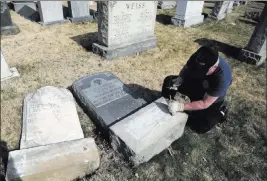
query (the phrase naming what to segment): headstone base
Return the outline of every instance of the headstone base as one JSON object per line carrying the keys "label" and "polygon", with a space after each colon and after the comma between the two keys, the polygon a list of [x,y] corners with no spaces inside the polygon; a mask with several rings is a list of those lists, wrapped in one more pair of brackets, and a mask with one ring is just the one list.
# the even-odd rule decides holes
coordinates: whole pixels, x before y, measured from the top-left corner
{"label": "headstone base", "polygon": [[93,46],[93,52],[102,56],[104,59],[109,60],[110,60],[116,57],[126,56],[134,54],[148,50],[156,47],[157,39],[154,35],[153,37],[147,38],[146,40],[136,43],[122,46],[106,47],[97,43],[94,43]]}
{"label": "headstone base", "polygon": [[15,67],[11,68],[10,69],[10,73],[11,71],[12,75],[8,77],[1,78],[1,82],[8,80],[13,78],[20,77],[20,75]]}
{"label": "headstone base", "polygon": [[171,21],[173,25],[177,26],[186,27],[190,27],[190,26],[199,24],[203,22],[204,20],[204,16],[202,15],[198,16],[193,16],[186,19],[182,19],[174,16],[174,17],[171,18]]}
{"label": "headstone base", "polygon": [[14,26],[11,26],[1,27],[1,35],[6,35],[4,36],[11,35],[15,35],[19,33],[20,31],[18,27],[14,22],[13,25]]}
{"label": "headstone base", "polygon": [[247,63],[250,64],[258,66],[262,64],[266,61],[266,53],[264,56],[264,54],[262,55],[255,53],[251,51],[245,50],[247,49],[242,49],[239,55],[239,59],[242,61]]}
{"label": "headstone base", "polygon": [[70,17],[69,19],[72,23],[83,22],[92,22],[94,20],[93,17],[94,16],[84,16],[82,17],[73,17],[75,18]]}
{"label": "headstone base", "polygon": [[89,138],[82,139],[64,142],[31,148],[13,151],[9,153],[7,170],[6,179],[8,181],[18,180],[29,181],[46,181],[50,180],[59,181],[73,180],[79,177],[85,176],[86,174],[90,174],[98,168],[100,163],[100,157],[94,139]]}
{"label": "headstone base", "polygon": [[168,106],[167,102],[165,98],[161,98],[156,101],[143,108],[112,126],[110,129],[111,135],[111,144],[114,150],[115,150],[122,155],[135,166],[148,161],[154,156],[158,154],[168,147],[183,134],[185,125],[189,116],[185,113],[178,113],[174,116],[171,115],[168,110]]}
{"label": "headstone base", "polygon": [[67,23],[67,20],[62,20],[58,21],[48,22],[43,23],[45,22],[39,22],[39,24],[41,24],[43,26],[49,26],[54,25]]}

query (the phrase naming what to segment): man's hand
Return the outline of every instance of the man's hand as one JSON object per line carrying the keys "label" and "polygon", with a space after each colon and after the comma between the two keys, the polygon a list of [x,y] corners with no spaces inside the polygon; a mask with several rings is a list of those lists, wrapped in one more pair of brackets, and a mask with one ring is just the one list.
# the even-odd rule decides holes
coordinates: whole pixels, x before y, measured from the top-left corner
{"label": "man's hand", "polygon": [[169,105],[168,103],[168,108],[171,114],[174,115],[178,112],[180,112],[184,111],[184,104],[182,103],[180,103],[176,101],[170,100]]}

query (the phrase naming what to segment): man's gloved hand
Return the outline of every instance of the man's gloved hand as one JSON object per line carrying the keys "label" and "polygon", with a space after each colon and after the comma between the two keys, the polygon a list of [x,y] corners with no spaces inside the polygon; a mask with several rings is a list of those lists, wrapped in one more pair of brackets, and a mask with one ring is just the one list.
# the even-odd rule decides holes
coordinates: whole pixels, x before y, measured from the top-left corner
{"label": "man's gloved hand", "polygon": [[184,104],[182,103],[180,103],[176,101],[170,100],[169,105],[168,103],[168,108],[171,114],[174,115],[178,112],[180,112],[184,111]]}

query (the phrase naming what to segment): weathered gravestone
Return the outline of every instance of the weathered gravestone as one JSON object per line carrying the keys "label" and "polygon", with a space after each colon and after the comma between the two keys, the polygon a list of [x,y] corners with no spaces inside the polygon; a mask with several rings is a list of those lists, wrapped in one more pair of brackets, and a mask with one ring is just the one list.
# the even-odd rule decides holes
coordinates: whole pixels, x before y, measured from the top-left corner
{"label": "weathered gravestone", "polygon": [[257,21],[259,21],[260,16],[266,3],[265,1],[248,1],[248,3],[247,3],[244,16],[245,18]]}
{"label": "weathered gravestone", "polygon": [[187,1],[177,1],[177,5],[176,12],[175,16],[171,19],[173,25],[178,26],[186,27],[190,27],[190,26],[202,23],[204,19],[204,15],[202,15],[203,5],[204,7],[204,1],[189,1],[185,0]]}
{"label": "weathered gravestone", "polygon": [[158,1],[158,6],[162,9],[171,9],[175,8],[176,4],[176,1]]}
{"label": "weathered gravestone", "polygon": [[266,47],[267,21],[267,4],[266,4],[262,12],[258,22],[250,39],[248,44],[245,48],[241,50],[239,57],[240,60],[243,61],[256,65],[261,65],[265,60],[266,62]]}
{"label": "weathered gravestone", "polygon": [[70,17],[70,21],[74,23],[75,22],[81,22],[92,21],[93,19],[94,18],[90,15],[89,8],[89,1],[68,1],[68,5]]}
{"label": "weathered gravestone", "polygon": [[73,96],[67,89],[62,89],[50,86],[46,86],[38,90],[34,93],[27,95],[24,100],[23,113],[23,125],[20,149],[28,148],[33,147],[66,141],[77,139],[84,138],[83,132],[81,128]]}
{"label": "weathered gravestone", "polygon": [[16,24],[12,22],[12,21],[9,9],[7,5],[7,2],[3,1],[5,2],[0,1],[0,9],[1,25],[1,35],[14,35],[19,33],[20,31]]}
{"label": "weathered gravestone", "polygon": [[108,127],[109,127],[138,109],[139,108],[146,104],[146,101],[141,98],[139,94],[135,90],[131,89],[125,85],[115,76],[109,72],[105,72],[103,73],[99,73],[83,77],[73,83],[73,86],[72,86],[74,94],[77,99],[83,106],[87,110],[90,117],[100,126],[106,131]]}
{"label": "weathered gravestone", "polygon": [[38,9],[40,16],[41,21],[40,24],[45,25],[61,24],[66,22],[66,21],[63,16],[63,9],[62,2],[60,1],[38,1]]}
{"label": "weathered gravestone", "polygon": [[10,69],[6,61],[2,52],[1,50],[1,82],[15,77],[19,77],[20,76],[16,68],[15,67],[11,68]]}
{"label": "weathered gravestone", "polygon": [[13,3],[15,12],[16,12],[25,18],[30,20],[38,22],[39,20],[40,22],[40,17],[39,13],[37,9],[37,4],[36,2],[24,1],[14,1]]}
{"label": "weathered gravestone", "polygon": [[93,44],[93,52],[101,55],[106,59],[111,59],[115,57],[131,55],[140,52],[156,47],[156,42],[157,40],[154,34],[154,30],[156,17],[157,7],[157,1],[99,1],[97,5],[98,17],[98,42]]}
{"label": "weathered gravestone", "polygon": [[136,112],[117,123],[110,128],[111,132],[111,144],[113,148],[136,166],[141,163],[146,162],[154,156],[158,154],[170,146],[172,142],[178,139],[183,134],[185,125],[188,117],[187,113],[178,113],[174,116],[171,115],[168,110],[168,105],[165,98],[162,97],[154,102]]}
{"label": "weathered gravestone", "polygon": [[97,168],[99,167],[100,157],[95,143],[92,138],[84,138],[83,132],[80,125],[73,96],[67,89],[46,86],[38,90],[34,93],[27,95],[24,100],[23,115],[23,126],[20,146],[21,150],[13,151],[9,153],[7,172],[6,177],[8,181],[18,180],[29,181],[47,181],[53,180],[60,181],[73,180],[91,173]]}
{"label": "weathered gravestone", "polygon": [[228,14],[232,13],[234,4],[234,1],[230,1],[227,8],[226,13]]}
{"label": "weathered gravestone", "polygon": [[225,18],[227,14],[227,10],[229,10],[230,13],[229,5],[231,5],[231,1],[219,1],[217,2],[216,2],[211,14],[211,18],[219,21],[220,20],[224,19]]}
{"label": "weathered gravestone", "polygon": [[90,174],[98,168],[100,163],[100,157],[94,139],[90,138],[85,138],[76,140],[64,142],[42,146],[26,149],[19,150],[10,152],[8,160],[9,160],[7,168],[6,179],[8,181],[23,181],[65,181],[74,180],[87,174]]}

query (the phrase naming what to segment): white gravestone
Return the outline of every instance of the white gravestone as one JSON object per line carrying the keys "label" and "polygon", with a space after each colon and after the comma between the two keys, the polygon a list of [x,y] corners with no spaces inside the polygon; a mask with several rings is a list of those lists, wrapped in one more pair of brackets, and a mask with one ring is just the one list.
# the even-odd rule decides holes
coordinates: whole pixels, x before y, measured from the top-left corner
{"label": "white gravestone", "polygon": [[177,1],[177,5],[176,12],[175,16],[171,19],[172,22],[175,26],[190,27],[190,26],[202,23],[204,19],[204,15],[202,15],[203,5],[204,7],[204,1],[189,1],[185,0],[187,1]]}
{"label": "white gravestone", "polygon": [[178,113],[174,116],[171,115],[168,110],[168,105],[165,98],[161,98],[136,112],[117,123],[110,128],[111,132],[111,144],[113,148],[124,156],[127,160],[131,162],[136,166],[141,163],[146,162],[154,156],[158,154],[171,145],[171,143],[181,137],[184,131],[184,128],[188,118],[188,115],[185,113]]}
{"label": "white gravestone", "polygon": [[9,152],[8,163],[6,177],[7,181],[62,181],[66,181],[75,180],[79,177],[82,177],[95,171],[99,167],[100,161],[100,156],[96,145],[93,138],[85,138],[76,140],[64,142],[42,146],[32,148],[13,151]]}
{"label": "white gravestone", "polygon": [[63,13],[63,9],[62,2],[60,1],[38,1],[38,9],[40,16],[41,21],[40,24],[45,25],[61,24],[67,22],[64,20]]}
{"label": "white gravestone", "polygon": [[216,2],[211,14],[211,18],[219,21],[220,20],[224,19],[226,17],[227,13],[228,10],[229,12],[232,10],[228,9],[229,7],[230,4],[231,6],[231,1],[219,1],[217,2]]}
{"label": "white gravestone", "polygon": [[97,6],[98,10],[98,43],[93,43],[93,52],[102,55],[104,58],[109,59],[120,56],[125,56],[133,54],[147,50],[156,47],[156,38],[154,34],[155,22],[156,18],[157,6],[157,1],[103,1],[99,1]]}
{"label": "white gravestone", "polygon": [[83,138],[84,138],[83,132],[81,128],[73,96],[67,89],[62,88],[58,88],[50,86],[45,87],[41,88],[34,93],[27,95],[24,100],[23,113],[23,125],[21,141],[20,145],[20,149],[22,149],[55,143]]}
{"label": "white gravestone", "polygon": [[6,61],[2,52],[1,50],[1,82],[15,77],[19,77],[20,76],[16,68],[15,67],[11,68],[10,69]]}
{"label": "white gravestone", "polygon": [[71,22],[84,22],[93,20],[93,18],[90,14],[89,9],[89,1],[68,1],[68,5],[70,16],[70,18],[69,18]]}
{"label": "white gravestone", "polygon": [[225,13],[229,14],[232,13],[234,4],[234,1],[230,1],[227,8],[227,12]]}

